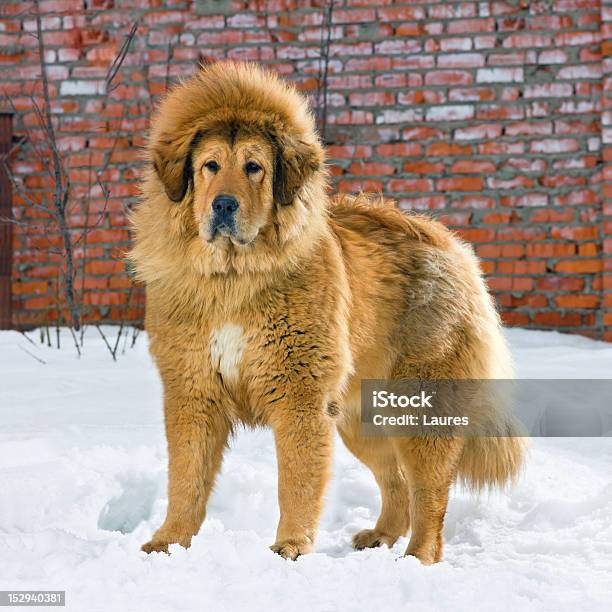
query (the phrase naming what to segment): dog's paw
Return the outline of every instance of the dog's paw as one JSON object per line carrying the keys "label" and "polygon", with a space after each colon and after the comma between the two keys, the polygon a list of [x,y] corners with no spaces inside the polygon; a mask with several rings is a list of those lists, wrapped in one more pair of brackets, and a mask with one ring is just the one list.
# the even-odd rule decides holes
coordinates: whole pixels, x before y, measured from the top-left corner
{"label": "dog's paw", "polygon": [[300,540],[294,539],[288,539],[276,543],[270,547],[272,551],[287,559],[296,560],[298,556],[312,552],[312,543],[307,539]]}
{"label": "dog's paw", "polygon": [[394,545],[398,538],[398,536],[393,536],[376,529],[364,529],[355,534],[352,539],[353,547],[358,550],[362,550],[366,548],[375,548],[380,546],[383,544],[390,548]]}
{"label": "dog's paw", "polygon": [[185,548],[189,548],[191,543],[191,536],[175,536],[157,532],[157,533],[153,535],[152,539],[141,547],[142,551],[148,554],[152,552],[161,552],[169,554],[169,546],[173,544],[178,544]]}
{"label": "dog's paw", "polygon": [[144,544],[141,548],[141,552],[142,551],[148,554],[154,552],[161,552],[169,554],[168,549],[169,543],[159,540],[154,539]]}
{"label": "dog's paw", "polygon": [[409,544],[404,556],[412,556],[416,558],[424,565],[428,566],[442,561],[442,545],[437,541],[434,545],[424,545],[416,546]]}

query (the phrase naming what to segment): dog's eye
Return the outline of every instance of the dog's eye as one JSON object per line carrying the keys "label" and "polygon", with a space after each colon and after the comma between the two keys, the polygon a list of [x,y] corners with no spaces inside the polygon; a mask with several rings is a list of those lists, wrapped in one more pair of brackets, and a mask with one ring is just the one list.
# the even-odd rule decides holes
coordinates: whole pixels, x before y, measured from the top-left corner
{"label": "dog's eye", "polygon": [[255,162],[251,161],[249,161],[245,166],[245,170],[247,174],[254,174],[262,170],[261,166]]}
{"label": "dog's eye", "polygon": [[219,164],[216,161],[212,160],[205,163],[204,166],[205,167],[209,170],[214,173],[218,172],[220,168]]}

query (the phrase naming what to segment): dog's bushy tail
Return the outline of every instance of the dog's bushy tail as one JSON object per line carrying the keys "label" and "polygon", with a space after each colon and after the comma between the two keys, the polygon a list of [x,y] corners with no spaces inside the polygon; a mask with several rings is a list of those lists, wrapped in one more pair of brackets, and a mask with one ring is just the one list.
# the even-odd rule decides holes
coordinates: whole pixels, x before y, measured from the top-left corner
{"label": "dog's bushy tail", "polygon": [[503,488],[513,483],[518,477],[522,469],[526,448],[526,440],[521,435],[520,428],[515,426],[512,422],[506,422],[505,427],[506,431],[500,431],[501,436],[475,437],[468,439],[462,453],[458,467],[458,477],[461,483],[473,490],[479,490],[487,487],[494,488]]}

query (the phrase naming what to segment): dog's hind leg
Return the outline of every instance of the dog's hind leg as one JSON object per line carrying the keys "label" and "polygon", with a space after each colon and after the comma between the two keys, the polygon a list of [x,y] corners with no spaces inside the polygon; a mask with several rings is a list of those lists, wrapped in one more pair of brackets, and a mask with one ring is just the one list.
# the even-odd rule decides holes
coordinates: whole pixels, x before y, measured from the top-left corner
{"label": "dog's hind leg", "polygon": [[355,420],[348,423],[339,423],[338,430],[347,448],[363,463],[372,471],[381,492],[382,503],[381,512],[374,528],[361,530],[353,536],[353,544],[356,549],[372,548],[385,544],[389,547],[393,546],[397,539],[407,533],[409,526],[409,499],[408,484],[401,468],[397,461],[393,448],[389,439],[385,438],[365,438],[360,435],[359,423]]}
{"label": "dog's hind leg", "polygon": [[448,503],[449,489],[455,478],[464,440],[459,438],[394,438],[393,442],[408,482],[410,494],[411,537],[405,554],[417,557],[422,563],[428,565],[442,560],[443,541],[442,537],[443,525]]}

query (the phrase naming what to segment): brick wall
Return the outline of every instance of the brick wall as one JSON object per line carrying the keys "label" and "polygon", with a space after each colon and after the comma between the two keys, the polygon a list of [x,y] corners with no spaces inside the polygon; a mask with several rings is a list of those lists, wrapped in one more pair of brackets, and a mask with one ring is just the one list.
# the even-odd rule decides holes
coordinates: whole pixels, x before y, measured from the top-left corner
{"label": "brick wall", "polygon": [[[612,77],[609,41],[612,13],[610,0],[518,0],[470,2],[335,0],[330,35],[326,134],[336,186],[343,190],[376,190],[397,198],[403,208],[427,211],[446,221],[475,246],[506,321],[512,325],[567,330],[612,340],[612,99],[602,94],[604,80]],[[225,58],[254,60],[271,65],[316,98],[322,42],[327,36],[324,1],[273,0],[269,2],[122,0],[41,0],[54,114],[76,197],[71,220],[74,226],[95,226],[77,246],[77,287],[82,289],[87,319],[137,319],[142,316],[143,292],[133,291],[121,257],[129,242],[125,213],[135,200],[140,169],[139,148],[143,145],[152,101],[175,78],[193,73],[198,61]],[[58,238],[43,217],[15,196],[14,269],[14,324],[33,324],[57,318]],[[0,4],[0,82],[18,113],[14,130],[35,140],[37,120],[30,96],[40,101],[40,77],[32,12],[25,1]],[[31,194],[39,198],[49,187],[44,149],[39,159],[26,144],[14,154],[13,167]],[[105,76],[131,24],[138,18],[138,32],[110,94],[105,93]],[[105,206],[104,188],[111,192]]]}

